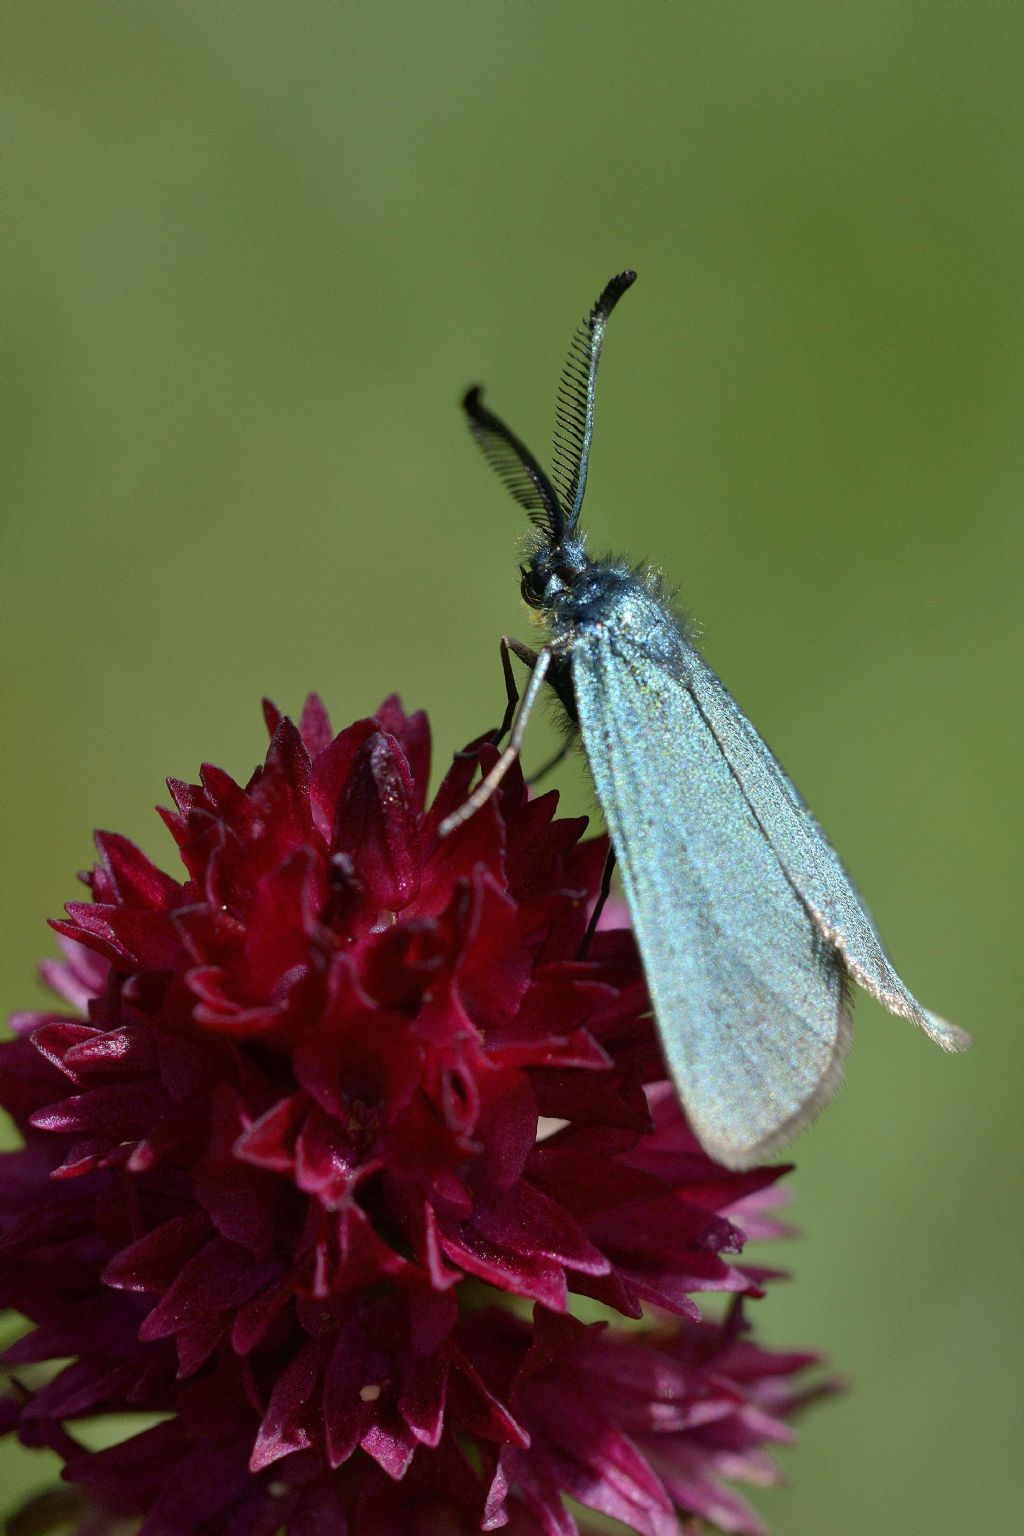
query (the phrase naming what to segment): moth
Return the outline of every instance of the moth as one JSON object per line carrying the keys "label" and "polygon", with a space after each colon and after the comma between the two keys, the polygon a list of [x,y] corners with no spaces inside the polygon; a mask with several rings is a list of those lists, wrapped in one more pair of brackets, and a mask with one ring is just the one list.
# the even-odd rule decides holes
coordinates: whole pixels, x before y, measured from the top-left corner
{"label": "moth", "polygon": [[[558,393],[553,467],[550,477],[518,437],[484,405],[480,388],[471,389],[463,402],[471,431],[489,463],[533,524],[534,538],[521,574],[522,597],[545,620],[548,642],[537,652],[514,640],[503,640],[510,741],[492,769],[441,829],[447,834],[485,803],[519,752],[527,721],[544,684],[553,687],[582,742],[619,868],[666,1063],[693,1130],[708,1153],[727,1168],[747,1168],[786,1144],[836,1092],[851,1037],[851,985],[856,982],[893,1013],[912,1021],[946,1052],[966,1049],[971,1036],[923,1008],[898,976],[866,906],[821,828],[770,749],[694,646],[652,570],[588,554],[580,525],[593,431],[597,373],[609,316],[637,275],[627,270],[611,279],[573,337]],[[509,653],[532,668],[522,700],[517,699]]]}

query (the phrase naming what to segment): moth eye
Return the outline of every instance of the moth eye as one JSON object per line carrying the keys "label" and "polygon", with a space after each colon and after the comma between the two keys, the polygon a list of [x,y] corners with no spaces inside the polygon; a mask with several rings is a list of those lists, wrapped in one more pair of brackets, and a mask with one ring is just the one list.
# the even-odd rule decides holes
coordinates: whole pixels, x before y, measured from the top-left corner
{"label": "moth eye", "polygon": [[521,566],[521,594],[525,602],[533,608],[539,608],[542,604],[542,597],[538,592],[534,583],[534,574],[527,568]]}

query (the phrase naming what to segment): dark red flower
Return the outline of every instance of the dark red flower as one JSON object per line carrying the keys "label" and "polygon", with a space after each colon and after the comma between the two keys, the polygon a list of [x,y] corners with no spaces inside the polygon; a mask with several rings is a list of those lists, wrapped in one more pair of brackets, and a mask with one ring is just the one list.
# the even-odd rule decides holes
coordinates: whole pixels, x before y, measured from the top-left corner
{"label": "dark red flower", "polygon": [[[746,1340],[740,1298],[758,1296],[765,1274],[738,1262],[745,1236],[773,1231],[776,1168],[733,1173],[713,1165],[692,1138],[665,1082],[631,934],[605,927],[579,958],[604,859],[603,840],[580,841],[585,821],[556,819],[554,793],[531,799],[516,772],[479,813],[443,842],[436,829],[495,751],[484,739],[460,755],[428,808],[428,724],[392,700],[335,737],[315,696],[297,727],[269,708],[270,751],[245,788],[209,765],[196,786],[170,782],[176,811],[162,813],[181,854],[183,881],[161,873],[125,838],[100,833],[90,896],[58,923],[66,958],[42,971],[71,1009],[15,1019],[16,1038],[0,1047],[0,1096],[25,1138],[0,1169],[0,1298],[34,1324],[6,1355],[16,1375],[6,1414],[26,1443],[56,1447],[88,1505],[79,1530],[100,1533],[118,1515],[149,1536],[507,1531],[562,1536],[577,1530],[563,1494],[648,1536],[677,1532],[679,1511],[751,1533],[759,1522],[721,1479],[767,1479],[766,1444],[785,1438],[808,1355],[769,1355]],[[136,1412],[162,1415],[160,1422],[109,1450],[88,1453],[65,1426],[80,1418]],[[638,1333],[580,1321],[569,1301],[593,1319],[604,1307],[636,1320],[653,1307],[656,1325]],[[703,1319],[692,1297],[706,1291],[734,1293],[723,1322]]]}

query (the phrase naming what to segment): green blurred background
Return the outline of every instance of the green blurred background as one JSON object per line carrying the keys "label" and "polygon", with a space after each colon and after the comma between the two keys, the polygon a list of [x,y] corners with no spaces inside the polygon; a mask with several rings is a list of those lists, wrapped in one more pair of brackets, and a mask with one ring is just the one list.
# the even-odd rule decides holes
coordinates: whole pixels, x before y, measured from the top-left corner
{"label": "green blurred background", "polygon": [[[862,997],[846,1091],[799,1147],[795,1213],[805,1236],[785,1254],[798,1276],[758,1308],[773,1340],[822,1346],[852,1379],[851,1395],[808,1419],[786,1465],[793,1487],[758,1500],[779,1536],[1004,1532],[1016,1527],[1021,1495],[1020,965],[1022,224],[1024,12],[1011,4],[555,4],[35,3],[5,6],[8,91],[6,657],[4,1003],[21,1007],[40,995],[31,973],[98,825],[126,831],[167,864],[171,845],[152,811],[167,773],[187,777],[207,758],[244,777],[262,753],[261,694],[294,711],[315,686],[343,724],[395,688],[432,712],[440,757],[492,722],[501,697],[497,636],[525,632],[514,561],[523,522],[470,443],[456,404],[467,383],[486,380],[491,403],[546,455],[558,369],[573,326],[611,272],[633,264],[641,279],[613,320],[587,508],[594,542],[658,559],[705,631],[705,649],[807,794],[863,886],[908,982],[934,1007],[977,1032],[976,1050],[954,1061]],[[43,1463],[7,1448],[2,1503],[47,1479]],[[561,774],[568,809],[592,803],[580,768]],[[528,764],[549,748],[544,725],[529,742]]]}

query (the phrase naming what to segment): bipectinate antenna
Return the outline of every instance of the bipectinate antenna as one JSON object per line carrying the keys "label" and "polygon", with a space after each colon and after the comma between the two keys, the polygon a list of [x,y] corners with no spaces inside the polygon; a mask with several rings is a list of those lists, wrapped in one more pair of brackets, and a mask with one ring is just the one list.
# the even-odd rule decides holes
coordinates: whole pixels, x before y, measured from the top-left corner
{"label": "bipectinate antenna", "polygon": [[559,546],[564,538],[566,521],[558,496],[547,476],[527,448],[503,422],[483,405],[481,388],[475,386],[464,396],[463,405],[474,437],[487,460],[518,504],[526,510],[531,520],[545,535],[553,547]]}
{"label": "bipectinate antenna", "polygon": [[636,272],[627,270],[611,278],[590,313],[582,320],[572,340],[559,385],[554,440],[552,479],[558,490],[565,513],[566,530],[570,535],[575,531],[585,493],[593,426],[597,374],[607,320],[616,303],[635,280]]}

